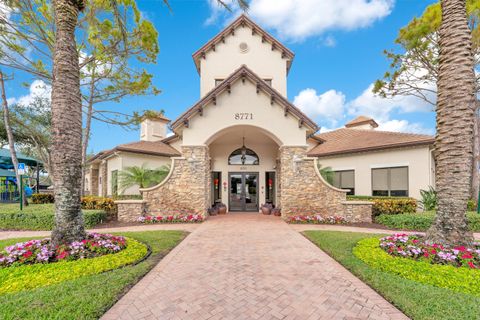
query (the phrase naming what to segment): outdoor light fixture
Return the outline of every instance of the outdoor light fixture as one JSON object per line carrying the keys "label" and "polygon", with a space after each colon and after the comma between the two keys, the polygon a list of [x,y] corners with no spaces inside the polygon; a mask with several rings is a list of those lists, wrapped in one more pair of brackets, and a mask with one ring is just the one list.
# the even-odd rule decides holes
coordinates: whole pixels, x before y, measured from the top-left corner
{"label": "outdoor light fixture", "polygon": [[245,145],[245,137],[243,137],[243,141],[241,151],[241,159],[242,165],[244,165],[246,160],[247,149]]}

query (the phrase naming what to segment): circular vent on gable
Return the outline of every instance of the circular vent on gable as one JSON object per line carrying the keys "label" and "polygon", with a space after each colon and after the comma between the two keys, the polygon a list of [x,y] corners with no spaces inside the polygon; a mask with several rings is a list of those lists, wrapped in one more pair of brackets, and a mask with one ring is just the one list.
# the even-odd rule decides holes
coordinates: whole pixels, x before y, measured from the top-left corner
{"label": "circular vent on gable", "polygon": [[239,49],[241,53],[245,53],[248,52],[249,48],[247,44],[248,43],[243,42],[239,44]]}

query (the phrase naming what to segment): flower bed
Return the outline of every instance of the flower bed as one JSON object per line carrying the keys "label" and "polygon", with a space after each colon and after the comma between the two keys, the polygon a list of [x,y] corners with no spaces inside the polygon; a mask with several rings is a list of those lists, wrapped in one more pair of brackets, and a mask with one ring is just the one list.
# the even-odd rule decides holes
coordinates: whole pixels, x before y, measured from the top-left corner
{"label": "flower bed", "polygon": [[425,244],[422,236],[402,234],[395,234],[380,239],[380,247],[390,255],[419,260],[435,264],[451,265],[457,267],[466,267],[474,269],[480,269],[480,242],[476,242],[472,248],[468,248],[464,246],[448,247],[438,244]]}
{"label": "flower bed", "polygon": [[368,238],[358,242],[358,243],[353,249],[354,255],[371,267],[387,272],[398,275],[404,278],[421,283],[449,289],[455,291],[480,296],[480,270],[462,267],[457,267],[450,264],[445,265],[437,264],[433,264],[427,260],[415,260],[406,258],[402,256],[396,256],[388,254],[380,245],[381,240],[377,238]]}
{"label": "flower bed", "polygon": [[296,215],[294,216],[290,216],[287,221],[288,223],[305,224],[344,224],[349,222],[344,217],[336,216],[330,216],[324,217],[320,215]]}
{"label": "flower bed", "polygon": [[179,215],[157,216],[142,216],[138,218],[138,221],[145,224],[166,223],[197,223],[202,222],[204,221],[204,217],[202,215],[198,214],[192,214],[188,215]]}
{"label": "flower bed", "polygon": [[53,246],[49,238],[41,240],[30,240],[26,242],[17,243],[6,247],[4,251],[0,253],[0,267],[16,266],[25,264],[46,263],[58,262],[64,260],[68,261],[88,258],[92,258],[121,251],[126,247],[126,241],[124,237],[107,234],[92,233],[88,233],[86,239],[73,242],[67,245]]}
{"label": "flower bed", "polygon": [[128,265],[133,264],[143,259],[149,252],[147,246],[131,238],[124,238],[126,242],[125,248],[112,254],[106,254],[87,259],[70,260],[67,258],[61,259],[54,263],[42,263],[22,264],[17,262],[8,267],[0,267],[0,294],[22,291],[54,284],[69,280],[77,279],[84,276],[96,274],[115,269]]}

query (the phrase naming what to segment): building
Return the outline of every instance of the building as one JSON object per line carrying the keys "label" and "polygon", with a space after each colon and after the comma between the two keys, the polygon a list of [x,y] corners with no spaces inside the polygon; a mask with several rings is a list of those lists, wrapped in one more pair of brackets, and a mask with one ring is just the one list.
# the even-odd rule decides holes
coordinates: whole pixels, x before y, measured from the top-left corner
{"label": "building", "polygon": [[[165,180],[156,186],[139,190],[143,196],[142,201],[119,201],[119,215],[137,215],[144,211],[153,214],[198,213],[205,214],[207,209],[217,202],[225,203],[230,211],[257,211],[262,203],[271,203],[282,209],[282,215],[304,214],[343,215],[353,221],[369,221],[372,203],[346,201],[346,193],[351,191],[340,189],[326,183],[319,173],[319,156],[323,164],[339,169],[352,166],[327,163],[323,146],[333,148],[337,143],[332,139],[335,132],[318,135],[319,126],[299,109],[287,100],[287,78],[294,56],[291,51],[253,22],[246,15],[242,15],[192,55],[200,78],[200,99],[169,125],[174,135],[166,137],[168,119],[162,118],[142,122],[141,141],[120,146],[97,155],[90,161],[88,188],[92,194],[110,195],[115,188],[117,172],[126,166],[146,162],[152,167],[157,167],[161,164],[170,163],[171,169]],[[346,130],[356,133],[367,132],[369,124],[360,118],[349,124]],[[403,135],[383,133],[393,139],[402,139]],[[338,172],[339,178],[343,182],[343,174]],[[372,134],[382,134],[371,129]],[[362,188],[354,186],[358,192]]]}

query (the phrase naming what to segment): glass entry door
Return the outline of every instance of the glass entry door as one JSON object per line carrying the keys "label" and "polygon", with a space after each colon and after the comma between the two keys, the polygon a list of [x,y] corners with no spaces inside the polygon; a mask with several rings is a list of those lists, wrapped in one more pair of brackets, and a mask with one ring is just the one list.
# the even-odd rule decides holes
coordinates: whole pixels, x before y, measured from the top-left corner
{"label": "glass entry door", "polygon": [[229,198],[229,211],[258,211],[258,173],[230,173],[229,176],[230,187]]}

